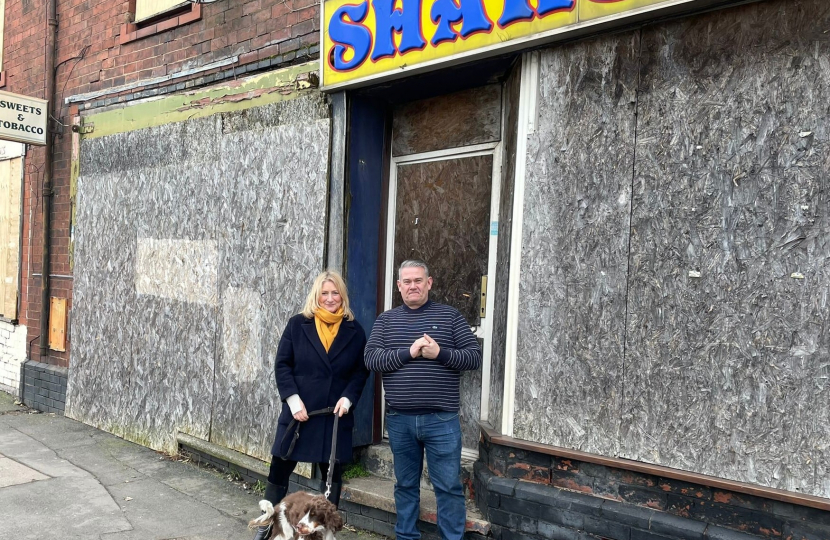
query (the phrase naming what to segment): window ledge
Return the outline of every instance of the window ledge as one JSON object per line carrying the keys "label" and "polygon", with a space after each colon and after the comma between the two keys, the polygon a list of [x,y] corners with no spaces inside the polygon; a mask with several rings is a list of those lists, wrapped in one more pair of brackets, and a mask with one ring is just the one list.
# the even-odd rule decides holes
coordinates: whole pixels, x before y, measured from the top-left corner
{"label": "window ledge", "polygon": [[202,4],[195,3],[190,5],[190,11],[178,15],[170,18],[161,20],[146,26],[140,26],[135,23],[126,23],[121,25],[121,34],[118,43],[122,45],[134,41],[181,26],[200,20],[202,15]]}

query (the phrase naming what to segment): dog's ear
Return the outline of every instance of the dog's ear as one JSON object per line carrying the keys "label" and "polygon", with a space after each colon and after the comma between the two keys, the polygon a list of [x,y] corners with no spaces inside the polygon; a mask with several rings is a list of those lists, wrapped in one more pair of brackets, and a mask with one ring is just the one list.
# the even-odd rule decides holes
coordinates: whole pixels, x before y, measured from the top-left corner
{"label": "dog's ear", "polygon": [[285,515],[290,525],[295,528],[307,511],[307,508],[303,501],[299,501],[293,498],[292,500],[283,502],[286,506]]}
{"label": "dog's ear", "polygon": [[325,512],[326,528],[335,532],[342,530],[344,524],[342,516],[335,505],[329,501],[324,499],[324,506],[323,511]]}
{"label": "dog's ear", "polygon": [[331,527],[333,531],[338,532],[343,529],[344,523],[342,516],[339,512],[335,507],[332,511],[333,515],[331,518]]}

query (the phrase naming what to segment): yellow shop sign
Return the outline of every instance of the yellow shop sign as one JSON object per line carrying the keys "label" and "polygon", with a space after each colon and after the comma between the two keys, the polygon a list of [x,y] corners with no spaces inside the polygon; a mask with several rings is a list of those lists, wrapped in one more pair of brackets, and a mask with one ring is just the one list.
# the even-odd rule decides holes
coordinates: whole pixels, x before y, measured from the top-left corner
{"label": "yellow shop sign", "polygon": [[696,0],[325,0],[323,4],[321,32],[323,46],[321,63],[323,87],[331,89],[398,75],[405,72],[422,71],[443,63],[466,61],[511,49],[521,48],[601,24],[685,4],[708,3]]}

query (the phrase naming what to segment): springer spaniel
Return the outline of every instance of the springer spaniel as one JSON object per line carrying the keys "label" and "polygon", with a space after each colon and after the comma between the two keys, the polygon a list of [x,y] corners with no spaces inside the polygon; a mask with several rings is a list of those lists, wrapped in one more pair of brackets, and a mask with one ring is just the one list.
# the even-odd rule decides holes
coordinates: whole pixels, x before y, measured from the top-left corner
{"label": "springer spaniel", "polygon": [[322,495],[314,495],[304,492],[296,492],[287,496],[275,507],[267,500],[260,501],[260,506],[264,514],[248,523],[251,528],[262,526],[272,525],[271,533],[268,540],[335,540],[334,533],[343,529],[343,520],[336,507]]}

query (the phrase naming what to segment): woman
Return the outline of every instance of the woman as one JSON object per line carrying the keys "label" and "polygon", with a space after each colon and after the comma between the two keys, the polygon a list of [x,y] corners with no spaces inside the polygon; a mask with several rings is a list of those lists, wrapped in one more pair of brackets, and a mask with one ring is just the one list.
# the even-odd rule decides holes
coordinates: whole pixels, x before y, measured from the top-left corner
{"label": "woman", "polygon": [[[340,464],[352,460],[353,411],[368,376],[363,357],[367,337],[350,309],[345,283],[337,272],[327,271],[317,276],[308,295],[302,312],[290,319],[281,337],[277,352],[275,369],[278,391],[284,403],[278,422],[265,498],[275,505],[286,496],[290,476],[298,462],[318,463],[324,478],[328,472],[335,413],[339,417],[336,447],[336,459],[329,498],[336,506],[339,502],[342,478]],[[260,527],[254,540],[269,538],[270,527]],[[309,413],[334,406],[333,413],[313,415]],[[300,433],[292,448],[296,430]]]}

